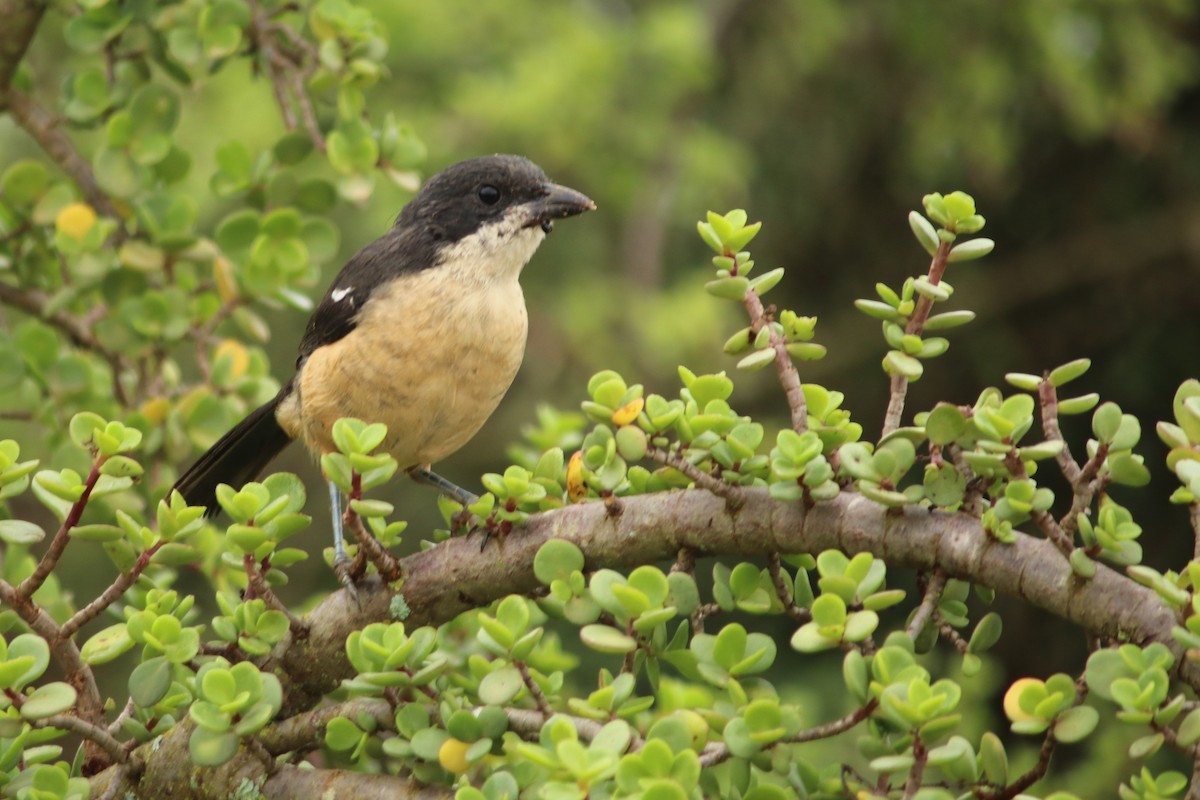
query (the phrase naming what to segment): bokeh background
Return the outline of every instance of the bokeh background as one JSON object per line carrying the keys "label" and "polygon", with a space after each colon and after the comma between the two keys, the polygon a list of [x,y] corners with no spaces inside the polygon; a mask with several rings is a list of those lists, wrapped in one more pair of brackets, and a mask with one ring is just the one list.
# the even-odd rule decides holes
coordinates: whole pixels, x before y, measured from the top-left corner
{"label": "bokeh background", "polygon": [[[535,417],[539,402],[575,409],[593,371],[610,367],[664,395],[678,391],[677,364],[701,373],[734,367],[719,345],[742,321],[739,308],[707,297],[708,254],[694,230],[705,211],[743,207],[765,226],[752,247],[761,270],[784,265],[788,275],[769,300],[819,318],[816,339],[830,349],[825,361],[802,365],[801,377],[841,391],[868,439],[877,436],[887,399],[879,326],[851,306],[880,280],[895,286],[928,265],[904,218],[926,192],[962,189],[974,196],[998,247],[983,261],[953,266],[946,277],[956,290],[949,307],[974,309],[978,321],[951,334],[951,349],[910,390],[906,419],[940,399],[966,404],[1009,371],[1037,372],[1081,356],[1093,358],[1093,370],[1079,383],[1141,418],[1153,481],[1147,491],[1120,495],[1143,526],[1147,563],[1161,569],[1182,564],[1193,549],[1185,512],[1165,503],[1172,487],[1153,422],[1169,417],[1172,394],[1181,381],[1200,374],[1200,18],[1187,0],[905,0],[597,0],[415,1],[367,0],[390,40],[390,76],[370,91],[371,113],[391,112],[412,126],[427,148],[426,175],[460,158],[491,152],[521,152],[598,202],[599,212],[562,223],[524,274],[532,327],[526,362],[508,398],[480,436],[440,470],[464,486],[505,465],[505,449]],[[202,231],[229,211],[200,179],[212,172],[212,131],[266,150],[283,130],[269,87],[239,64],[199,83],[185,103],[179,143],[191,147]],[[1035,610],[1005,603],[1006,627],[994,680],[1050,674],[1082,653],[1083,639]],[[386,228],[410,194],[382,182],[367,208],[341,206],[335,213],[345,258]],[[786,406],[770,371],[739,378],[734,407],[775,426],[786,423]],[[305,317],[273,313],[272,359],[277,377],[286,379]],[[419,532],[436,522],[429,491],[398,481],[387,493]],[[0,149],[6,163],[35,149],[8,120],[0,120]],[[63,45],[42,34],[30,57],[47,66]],[[280,466],[318,477],[296,447]],[[1078,455],[1088,428],[1085,419],[1065,426]],[[1122,774],[1119,758],[1100,771]],[[333,581],[316,569],[311,581]]]}

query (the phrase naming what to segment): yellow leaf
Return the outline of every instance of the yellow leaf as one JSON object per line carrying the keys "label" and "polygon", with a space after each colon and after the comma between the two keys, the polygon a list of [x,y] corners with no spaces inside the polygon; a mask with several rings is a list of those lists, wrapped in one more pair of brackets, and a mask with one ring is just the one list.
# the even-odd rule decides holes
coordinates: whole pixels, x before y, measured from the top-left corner
{"label": "yellow leaf", "polygon": [[160,396],[148,399],[142,406],[140,410],[142,414],[151,424],[159,424],[164,420],[170,408],[170,402],[165,398]]}
{"label": "yellow leaf", "polygon": [[1006,716],[1014,723],[1035,718],[1020,708],[1019,700],[1026,687],[1037,684],[1045,684],[1041,680],[1034,678],[1021,678],[1014,682],[1005,693],[1003,701],[1003,706]]}
{"label": "yellow leaf", "polygon": [[250,358],[246,347],[239,341],[232,339],[224,339],[216,348],[213,355],[213,360],[216,361],[224,357],[230,358],[232,362],[230,372],[231,377],[238,378],[244,375],[249,365]]}
{"label": "yellow leaf", "polygon": [[218,255],[214,260],[213,265],[214,280],[219,295],[224,303],[234,302],[239,296],[237,284],[230,261],[222,255]]}
{"label": "yellow leaf", "polygon": [[452,773],[460,774],[466,771],[470,765],[466,757],[470,745],[452,737],[444,741],[439,749],[438,758],[439,762],[443,768]]}
{"label": "yellow leaf", "polygon": [[567,492],[569,500],[573,503],[580,502],[587,499],[588,491],[584,480],[582,458],[582,451],[575,451],[569,460],[567,470]]}
{"label": "yellow leaf", "polygon": [[614,411],[611,418],[614,424],[620,426],[627,425],[633,422],[638,416],[644,406],[644,399],[639,397]]}
{"label": "yellow leaf", "polygon": [[97,222],[97,216],[93,208],[86,203],[76,202],[64,206],[59,212],[55,220],[56,230],[77,240],[82,240]]}

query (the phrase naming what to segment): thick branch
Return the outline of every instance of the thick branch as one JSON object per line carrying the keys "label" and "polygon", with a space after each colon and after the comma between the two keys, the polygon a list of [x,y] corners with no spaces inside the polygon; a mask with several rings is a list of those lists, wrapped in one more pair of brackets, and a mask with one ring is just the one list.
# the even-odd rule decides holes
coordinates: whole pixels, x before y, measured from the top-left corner
{"label": "thick branch", "polygon": [[[526,593],[538,587],[531,567],[536,550],[551,537],[572,540],[585,553],[587,570],[604,566],[627,568],[646,563],[669,562],[685,547],[702,556],[749,556],[840,549],[847,553],[870,552],[896,568],[944,571],[947,576],[971,581],[1020,598],[1074,623],[1093,636],[1140,642],[1161,641],[1178,653],[1170,633],[1175,617],[1152,591],[1100,564],[1092,581],[1080,581],[1049,541],[1020,534],[1011,546],[985,536],[976,518],[915,507],[892,512],[850,491],[810,508],[771,500],[765,489],[746,489],[743,507],[731,511],[725,499],[699,489],[623,498],[619,513],[613,514],[604,503],[585,503],[538,515],[498,544],[480,550],[477,540],[454,539],[401,560],[406,580],[395,594],[374,577],[360,584],[358,603],[344,591],[334,592],[309,615],[310,637],[282,643],[265,667],[279,671],[285,686],[284,716],[306,715],[324,695],[352,672],[343,650],[347,634],[372,622],[403,618],[408,628],[446,622],[465,610],[482,607],[511,593]],[[172,729],[156,752],[148,753],[142,787],[172,787],[169,760],[187,759],[186,736]],[[182,792],[176,797],[197,796],[229,784],[201,769],[195,793]],[[283,769],[264,786],[265,796],[283,796],[273,788],[294,780],[319,780],[292,776],[297,770]],[[1200,666],[1188,663],[1179,668],[1180,677],[1194,687],[1200,685]],[[261,766],[247,754],[240,769],[261,775]],[[321,780],[343,780],[341,773],[323,772]],[[339,796],[355,796],[349,786],[339,784]],[[289,785],[295,796],[315,796]],[[268,750],[278,751],[279,743],[267,741]]]}
{"label": "thick branch", "polygon": [[102,215],[120,220],[121,215],[105,192],[99,187],[90,164],[84,159],[64,132],[60,122],[28,96],[14,89],[10,89],[7,94],[7,107],[17,122],[38,144],[47,154],[79,187],[87,201]]}
{"label": "thick branch", "polygon": [[383,797],[401,800],[449,800],[455,793],[447,787],[426,787],[409,778],[387,775],[319,769],[282,768],[263,782],[263,766],[260,759],[243,747],[230,761],[218,768],[200,769],[192,764],[187,743],[193,726],[185,722],[174,727],[152,744],[142,746],[133,754],[138,780],[133,783],[129,771],[115,768],[92,780],[91,790],[93,798],[113,790],[112,783],[118,784],[115,796],[134,798],[171,798],[175,800],[194,800],[236,797],[245,791],[247,786],[261,787],[254,796],[272,800],[289,800],[296,798],[336,797],[340,800],[376,800]]}
{"label": "thick branch", "polygon": [[0,111],[7,107],[8,93],[19,64],[25,53],[48,5],[38,0],[0,0],[0,19],[5,23],[0,28]]}
{"label": "thick branch", "polygon": [[[14,610],[29,627],[35,633],[49,644],[52,658],[77,693],[75,712],[82,720],[97,725],[102,724],[104,717],[103,703],[93,670],[82,661],[80,651],[74,639],[61,637],[59,627],[43,608],[29,597],[23,596],[7,581],[0,579],[0,602]],[[89,743],[88,760],[84,768],[86,775],[108,764],[97,746]]]}
{"label": "thick branch", "polygon": [[[895,568],[930,570],[939,567],[950,577],[971,581],[1020,598],[1070,621],[1091,635],[1141,642],[1159,641],[1179,652],[1170,634],[1175,618],[1153,592],[1101,564],[1091,582],[1078,580],[1051,542],[1021,534],[1012,545],[1001,544],[984,534],[977,519],[915,507],[893,513],[850,491],[808,510],[799,505],[772,501],[764,489],[746,489],[744,506],[732,512],[724,499],[699,489],[623,498],[620,514],[611,514],[603,503],[586,503],[535,516],[505,539],[503,547],[490,546],[481,551],[475,540],[454,539],[401,560],[405,579],[400,594],[410,612],[405,625],[439,624],[512,593],[524,594],[538,587],[531,567],[535,552],[549,538],[569,539],[583,549],[589,569],[671,561],[686,546],[701,556],[747,556],[840,549],[849,554],[869,551]],[[350,672],[343,649],[347,634],[373,621],[394,619],[393,594],[375,579],[360,584],[358,604],[344,592],[336,592],[311,613],[309,640],[281,644],[271,665],[282,670],[286,689],[285,714],[309,708]],[[1184,681],[1200,687],[1200,665],[1185,664],[1179,668]]]}

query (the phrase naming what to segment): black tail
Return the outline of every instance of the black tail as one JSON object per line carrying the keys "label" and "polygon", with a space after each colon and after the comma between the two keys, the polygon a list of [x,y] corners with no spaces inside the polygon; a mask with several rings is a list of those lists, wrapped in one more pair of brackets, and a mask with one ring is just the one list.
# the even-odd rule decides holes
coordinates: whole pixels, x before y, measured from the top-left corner
{"label": "black tail", "polygon": [[225,483],[238,488],[257,477],[272,459],[282,451],[291,440],[278,423],[275,413],[277,406],[292,390],[289,382],[275,398],[254,410],[213,445],[179,478],[174,487],[190,505],[205,505],[210,515],[219,511],[215,492],[218,484]]}

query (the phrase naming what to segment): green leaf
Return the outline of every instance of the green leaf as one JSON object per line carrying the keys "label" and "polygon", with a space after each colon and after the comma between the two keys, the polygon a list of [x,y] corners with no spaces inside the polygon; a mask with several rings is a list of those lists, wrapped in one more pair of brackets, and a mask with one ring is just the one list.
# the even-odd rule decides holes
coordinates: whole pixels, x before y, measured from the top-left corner
{"label": "green leaf", "polygon": [[128,686],[131,698],[142,708],[149,708],[162,700],[170,689],[173,677],[173,666],[165,657],[154,657],[136,666],[130,674]]}
{"label": "green leaf", "polygon": [[20,207],[31,206],[45,192],[49,185],[49,174],[43,162],[31,160],[20,160],[8,167],[0,178],[0,192],[8,202]]}
{"label": "green leaf", "polygon": [[1085,705],[1068,709],[1058,716],[1053,727],[1053,736],[1060,742],[1068,744],[1080,741],[1088,736],[1095,728],[1099,721],[1099,714],[1096,709]]}
{"label": "green leaf", "polygon": [[931,443],[944,446],[956,441],[967,431],[967,420],[961,410],[956,406],[940,402],[930,413],[925,422],[925,432]]}
{"label": "green leaf", "polygon": [[75,704],[77,697],[76,690],[67,683],[59,682],[54,682],[37,687],[25,700],[21,707],[20,711],[22,718],[33,721],[47,718],[70,710]]}
{"label": "green leaf", "polygon": [[1095,393],[1091,393],[1084,395],[1058,401],[1058,413],[1061,415],[1072,415],[1085,413],[1093,409],[1099,401],[1099,394]]}
{"label": "green leaf", "polygon": [[1048,377],[1049,382],[1056,388],[1076,379],[1086,373],[1091,365],[1090,359],[1084,358],[1071,361],[1052,370]]}
{"label": "green leaf", "polygon": [[196,727],[189,738],[189,752],[194,763],[198,766],[219,766],[227,762],[237,752],[238,744],[238,736],[231,731],[218,732],[209,730],[202,727]]}
{"label": "green leaf", "polygon": [[854,300],[855,307],[865,314],[871,317],[882,320],[894,322],[899,322],[903,320],[903,316],[891,305],[885,302],[863,299]]}
{"label": "green leaf", "polygon": [[911,381],[919,379],[923,373],[923,367],[918,359],[897,350],[887,352],[883,360],[883,368],[888,375],[900,375]]}
{"label": "green leaf", "polygon": [[609,626],[601,624],[591,624],[583,627],[580,631],[580,637],[584,644],[593,649],[603,653],[622,654],[634,651],[637,647],[637,641],[623,632]]}
{"label": "green leaf", "polygon": [[0,540],[12,545],[30,545],[42,541],[45,536],[45,531],[39,526],[29,521],[17,519],[0,520]]}
{"label": "green leaf", "polygon": [[325,744],[336,752],[344,752],[352,750],[358,746],[365,736],[364,731],[357,726],[350,720],[344,717],[334,717],[325,727]]}
{"label": "green leaf", "polygon": [[98,632],[88,639],[81,649],[81,655],[85,663],[93,665],[106,663],[113,660],[135,645],[129,635],[125,623],[118,623]]}
{"label": "green leaf", "polygon": [[958,244],[952,248],[948,256],[948,262],[953,263],[978,259],[992,252],[995,246],[995,242],[987,238],[977,238]]}
{"label": "green leaf", "polygon": [[508,706],[524,686],[523,680],[519,671],[516,667],[503,667],[491,672],[483,678],[479,685],[479,696],[484,703],[501,707]]}
{"label": "green leaf", "polygon": [[715,279],[705,284],[705,288],[708,293],[719,298],[741,301],[744,297],[749,287],[749,279],[740,276]]}
{"label": "green leaf", "polygon": [[964,310],[959,310],[934,315],[928,318],[923,328],[925,332],[930,332],[955,328],[973,321],[976,315],[974,311]]}
{"label": "green leaf", "polygon": [[910,227],[917,240],[930,256],[935,255],[940,243],[936,231],[927,219],[917,211],[910,211],[908,218]]}

